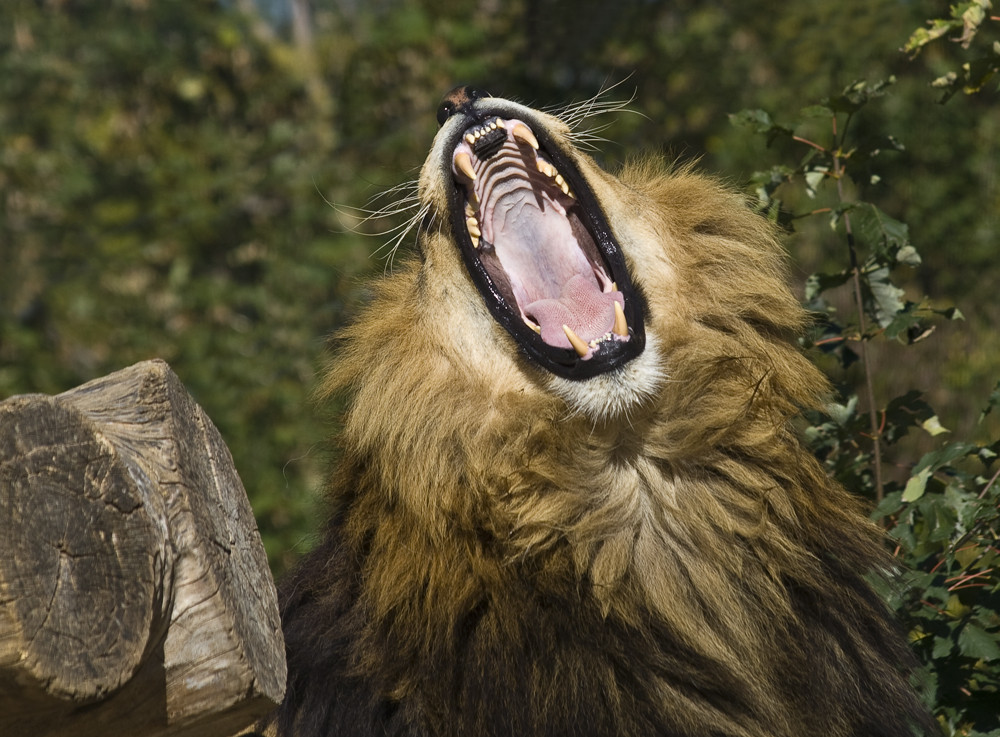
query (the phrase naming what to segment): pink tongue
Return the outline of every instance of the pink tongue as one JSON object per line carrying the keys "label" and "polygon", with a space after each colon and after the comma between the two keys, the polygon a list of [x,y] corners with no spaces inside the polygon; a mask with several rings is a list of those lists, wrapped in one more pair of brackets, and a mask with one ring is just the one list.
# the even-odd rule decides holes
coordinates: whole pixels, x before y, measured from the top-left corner
{"label": "pink tongue", "polygon": [[560,297],[536,300],[524,308],[524,312],[540,326],[543,341],[555,347],[572,348],[561,326],[567,324],[585,343],[600,338],[612,330],[615,316],[613,304],[616,300],[624,307],[624,301],[620,292],[614,291],[607,293],[600,292],[595,277],[576,274],[564,286]]}

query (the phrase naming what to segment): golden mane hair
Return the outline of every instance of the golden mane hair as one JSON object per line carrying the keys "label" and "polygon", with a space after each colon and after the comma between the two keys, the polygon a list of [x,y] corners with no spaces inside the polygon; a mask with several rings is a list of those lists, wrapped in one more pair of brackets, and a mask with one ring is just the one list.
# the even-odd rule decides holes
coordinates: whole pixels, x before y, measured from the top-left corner
{"label": "golden mane hair", "polygon": [[[565,122],[509,102],[458,91],[422,173],[420,252],[377,283],[371,303],[338,340],[322,392],[349,398],[329,490],[332,513],[322,542],[280,586],[291,676],[277,726],[286,735],[688,735],[692,736],[909,735],[932,727],[907,681],[908,649],[864,575],[890,569],[878,531],[800,443],[791,423],[800,411],[821,406],[828,384],[794,343],[806,316],[786,285],[785,256],[770,224],[752,212],[741,195],[685,167],[636,161],[612,177],[579,151]],[[559,161],[575,196],[596,202],[633,282],[623,299],[642,318],[644,347],[638,354],[586,379],[560,376],[533,359],[517,335],[496,319],[459,252],[464,236],[454,211],[452,149],[470,123],[462,118],[526,122],[540,151]]]}

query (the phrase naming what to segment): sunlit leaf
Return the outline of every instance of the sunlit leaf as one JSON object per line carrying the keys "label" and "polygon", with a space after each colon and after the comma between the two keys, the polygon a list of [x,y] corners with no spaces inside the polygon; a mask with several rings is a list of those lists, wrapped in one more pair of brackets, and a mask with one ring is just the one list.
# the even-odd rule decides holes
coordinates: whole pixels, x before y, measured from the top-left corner
{"label": "sunlit leaf", "polygon": [[950,432],[951,431],[941,425],[939,418],[935,415],[921,423],[921,427],[932,436],[936,436],[941,434]]}
{"label": "sunlit leaf", "polygon": [[906,502],[913,502],[920,498],[924,493],[928,480],[931,476],[932,472],[930,468],[925,468],[910,478],[907,482],[902,495],[902,500]]}

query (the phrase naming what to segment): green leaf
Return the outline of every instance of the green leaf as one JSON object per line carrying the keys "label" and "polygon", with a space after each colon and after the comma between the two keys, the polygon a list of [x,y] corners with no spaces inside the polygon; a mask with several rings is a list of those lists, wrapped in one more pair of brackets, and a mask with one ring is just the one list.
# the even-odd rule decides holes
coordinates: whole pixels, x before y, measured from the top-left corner
{"label": "green leaf", "polygon": [[970,657],[987,661],[1000,659],[1000,645],[997,640],[997,633],[990,633],[973,621],[969,621],[958,634],[958,643],[962,653]]}
{"label": "green leaf", "polygon": [[848,403],[844,405],[834,402],[829,403],[826,408],[827,413],[838,425],[845,426],[856,413],[858,401],[857,395],[854,395],[849,398]]}
{"label": "green leaf", "polygon": [[936,660],[949,656],[954,648],[954,644],[950,638],[944,637],[935,637],[931,655]]}
{"label": "green leaf", "polygon": [[815,273],[810,275],[806,280],[804,297],[806,302],[810,302],[827,290],[841,286],[849,281],[851,277],[850,272],[846,270],[838,273]]}
{"label": "green leaf", "polygon": [[[914,266],[920,263],[919,255],[909,242],[908,226],[900,221],[894,219],[875,206],[869,203],[859,203],[851,208],[851,216],[855,234],[859,241],[871,248],[877,255],[886,256],[892,255],[892,260]],[[906,249],[901,258],[900,252]]]}
{"label": "green leaf", "polygon": [[931,435],[936,436],[941,434],[950,432],[951,431],[942,426],[937,415],[935,415],[921,423],[921,427]]}
{"label": "green leaf", "polygon": [[891,324],[898,313],[905,309],[904,292],[889,281],[889,267],[883,266],[866,272],[870,300],[866,300],[867,306],[878,323],[880,327],[885,328]]}
{"label": "green leaf", "polygon": [[1000,381],[998,381],[990,395],[986,405],[981,412],[978,421],[981,423],[996,407],[1000,406]]}
{"label": "green leaf", "polygon": [[737,113],[729,115],[730,121],[734,125],[751,129],[754,133],[767,134],[767,143],[769,147],[778,137],[791,137],[793,133],[792,129],[776,124],[767,111],[760,109],[746,109]]}
{"label": "green leaf", "polygon": [[936,451],[926,453],[916,465],[914,471],[918,472],[928,468],[934,471],[950,464],[954,461],[971,454],[975,454],[979,450],[977,445],[966,442],[956,442],[947,445]]}
{"label": "green leaf", "polygon": [[927,483],[933,472],[930,468],[924,468],[916,475],[911,477],[907,482],[902,495],[903,502],[913,502],[919,499],[924,494]]}
{"label": "green leaf", "polygon": [[895,77],[891,76],[889,78],[870,83],[864,80],[857,81],[848,86],[838,95],[832,96],[823,101],[823,105],[835,112],[851,114],[856,112],[866,105],[870,99],[884,95],[886,88],[895,83]]}
{"label": "green leaf", "polygon": [[933,309],[932,312],[939,315],[949,320],[965,320],[963,313],[956,307],[950,307],[952,308],[940,309]]}
{"label": "green leaf", "polygon": [[823,166],[817,166],[809,168],[804,174],[806,185],[807,196],[815,198],[818,187],[827,177],[829,172],[829,167]]}
{"label": "green leaf", "polygon": [[928,21],[930,28],[919,28],[914,31],[906,43],[903,47],[903,51],[915,56],[925,45],[945,35],[954,29],[960,27],[960,23],[952,20],[940,19]]}
{"label": "green leaf", "polygon": [[958,40],[963,48],[968,48],[972,40],[986,16],[986,11],[991,5],[990,0],[977,0],[968,4],[961,16],[963,31],[962,35]]}
{"label": "green leaf", "polygon": [[896,255],[896,260],[900,263],[909,266],[915,267],[921,264],[922,260],[919,254],[912,245],[907,244],[900,248]]}

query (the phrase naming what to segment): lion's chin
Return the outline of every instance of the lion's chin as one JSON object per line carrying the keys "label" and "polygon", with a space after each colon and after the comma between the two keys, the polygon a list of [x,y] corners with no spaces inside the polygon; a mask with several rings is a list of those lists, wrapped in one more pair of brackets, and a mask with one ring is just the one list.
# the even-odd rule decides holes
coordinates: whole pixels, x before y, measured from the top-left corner
{"label": "lion's chin", "polygon": [[613,371],[601,374],[582,381],[553,376],[549,382],[548,389],[565,401],[572,412],[590,418],[593,422],[604,423],[621,419],[628,420],[635,411],[659,392],[667,378],[659,359],[655,335],[647,331],[645,351],[641,355]]}

